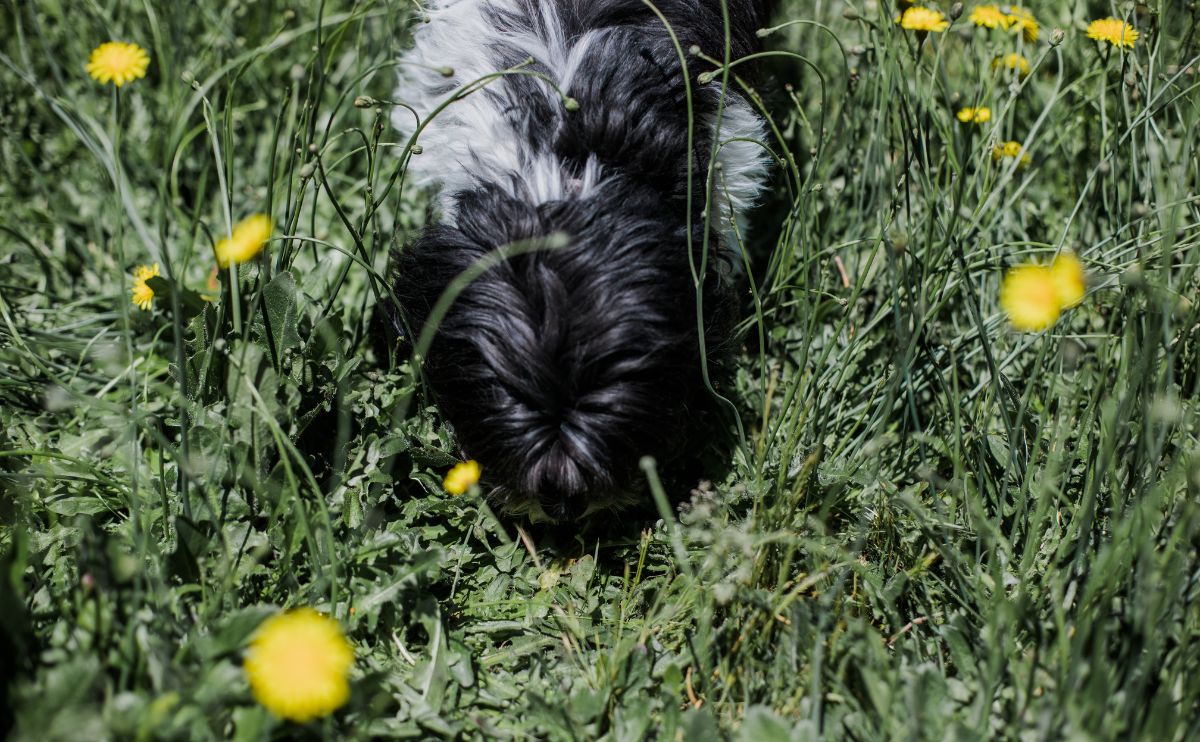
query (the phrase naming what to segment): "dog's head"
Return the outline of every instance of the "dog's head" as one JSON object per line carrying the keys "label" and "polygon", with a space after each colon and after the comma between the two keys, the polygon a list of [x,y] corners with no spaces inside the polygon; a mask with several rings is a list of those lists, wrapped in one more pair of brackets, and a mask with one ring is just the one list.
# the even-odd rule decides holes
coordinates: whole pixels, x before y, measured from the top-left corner
{"label": "dog's head", "polygon": [[[732,304],[729,282],[718,276],[715,235],[698,303],[693,267],[700,268],[703,227],[694,229],[691,261],[681,203],[662,204],[636,185],[611,182],[587,197],[533,205],[492,186],[458,195],[456,226],[434,226],[397,255],[393,264],[394,293],[412,340],[419,337],[435,306],[451,284],[461,289],[438,324],[421,368],[466,453],[480,462],[503,505],[516,510],[536,503],[552,519],[570,519],[639,491],[638,461],[647,454],[668,461],[684,451],[700,410],[711,403],[702,376],[699,309],[703,318],[710,359],[726,348]],[[459,285],[465,272],[478,273],[471,282]],[[556,247],[545,238],[561,236]]]}

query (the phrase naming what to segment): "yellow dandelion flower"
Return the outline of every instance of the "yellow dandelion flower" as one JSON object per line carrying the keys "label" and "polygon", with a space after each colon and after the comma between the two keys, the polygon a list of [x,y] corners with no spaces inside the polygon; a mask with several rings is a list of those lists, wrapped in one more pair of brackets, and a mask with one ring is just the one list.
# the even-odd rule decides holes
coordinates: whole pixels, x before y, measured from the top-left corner
{"label": "yellow dandelion flower", "polygon": [[1014,327],[1020,331],[1035,332],[1052,326],[1060,315],[1062,306],[1051,269],[1045,265],[1025,264],[1009,270],[1003,278],[999,296],[1000,304]]}
{"label": "yellow dandelion flower", "polygon": [[260,252],[270,238],[273,226],[271,218],[263,214],[256,214],[245,219],[234,226],[232,236],[219,241],[215,248],[217,263],[222,268],[227,268],[231,263],[236,265],[250,260]]}
{"label": "yellow dandelion flower", "polygon": [[153,289],[147,285],[147,279],[161,275],[159,265],[156,263],[152,266],[143,265],[136,268],[133,272],[134,283],[131,292],[131,301],[133,305],[145,311],[150,309],[155,295]]}
{"label": "yellow dandelion flower", "polygon": [[1013,6],[1008,8],[1005,27],[1016,32],[1021,32],[1026,43],[1034,43],[1038,39],[1039,31],[1039,26],[1035,17],[1032,12],[1025,8]]}
{"label": "yellow dandelion flower", "polygon": [[121,42],[105,42],[93,50],[85,69],[93,79],[102,84],[112,83],[118,87],[145,76],[150,60],[148,53],[137,44]]}
{"label": "yellow dandelion flower", "polygon": [[1019,167],[1027,167],[1031,161],[1031,157],[1020,142],[1014,141],[1008,141],[994,145],[992,154],[993,160],[998,162],[1004,159],[1019,159]]}
{"label": "yellow dandelion flower", "polygon": [[899,20],[901,27],[907,30],[930,32],[943,32],[950,25],[941,12],[920,6],[914,6],[906,9]]}
{"label": "yellow dandelion flower", "polygon": [[969,21],[980,27],[985,27],[991,29],[1004,28],[1008,28],[1008,16],[995,5],[981,5],[974,8],[969,17]]}
{"label": "yellow dandelion flower", "polygon": [[457,463],[448,473],[442,483],[446,491],[453,495],[460,495],[464,493],[479,481],[481,474],[481,467],[475,460]]}
{"label": "yellow dandelion flower", "polygon": [[992,62],[993,69],[1005,68],[1005,69],[1018,71],[1021,77],[1027,76],[1030,71],[1030,65],[1028,59],[1022,55],[1017,53],[1012,53],[1005,55],[996,57]]}
{"label": "yellow dandelion flower", "polygon": [[1055,258],[1050,267],[1051,276],[1054,282],[1059,302],[1063,308],[1070,308],[1078,305],[1082,300],[1086,290],[1086,279],[1083,264],[1073,252],[1065,251]]}
{"label": "yellow dandelion flower", "polygon": [[1105,42],[1117,47],[1132,48],[1139,37],[1140,33],[1124,21],[1111,17],[1091,22],[1088,27],[1087,32],[1088,37],[1095,40]]}
{"label": "yellow dandelion flower", "polygon": [[248,647],[244,667],[251,691],[257,701],[276,716],[301,723],[330,714],[349,699],[348,675],[354,659],[354,651],[337,622],[309,608],[300,609],[276,615],[264,621]]}
{"label": "yellow dandelion flower", "polygon": [[991,120],[991,112],[989,107],[964,107],[958,111],[956,115],[959,121],[963,123],[968,123],[983,124]]}

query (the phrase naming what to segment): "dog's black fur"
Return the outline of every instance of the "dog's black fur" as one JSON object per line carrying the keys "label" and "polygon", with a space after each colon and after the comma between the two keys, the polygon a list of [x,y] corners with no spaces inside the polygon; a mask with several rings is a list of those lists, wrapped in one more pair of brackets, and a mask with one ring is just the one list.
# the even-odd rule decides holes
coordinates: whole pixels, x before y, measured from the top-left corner
{"label": "dog's black fur", "polygon": [[[576,38],[590,29],[607,28],[565,90],[580,106],[573,112],[554,111],[538,77],[509,75],[498,94],[511,101],[525,149],[550,153],[573,172],[582,172],[590,155],[604,168],[603,185],[586,195],[542,202],[522,197],[519,183],[490,183],[448,194],[456,206],[455,220],[430,227],[393,257],[394,296],[400,309],[397,326],[410,341],[419,335],[435,303],[455,277],[503,245],[563,234],[568,245],[522,252],[492,267],[465,288],[442,320],[422,369],[466,454],[482,463],[486,480],[503,504],[516,507],[535,501],[550,518],[567,520],[626,499],[640,489],[639,459],[646,454],[668,463],[695,445],[700,420],[714,404],[703,380],[693,267],[703,264],[705,173],[713,143],[710,129],[696,124],[692,152],[692,256],[688,255],[688,109],[678,51],[662,23],[642,0],[563,0],[555,4],[565,35]],[[708,236],[707,268],[702,281],[702,317],[710,371],[719,380],[730,350],[735,301],[728,266],[732,252],[714,227]],[[686,52],[693,45],[718,60],[724,53],[725,31],[720,0],[660,0],[657,4]],[[756,51],[756,31],[767,19],[769,0],[728,0],[733,58]],[[687,55],[696,122],[717,115],[719,88],[696,81],[711,65]],[[490,11],[496,27],[537,27],[541,0],[510,0],[506,9]],[[519,64],[527,55],[502,43],[490,46],[496,68]]]}

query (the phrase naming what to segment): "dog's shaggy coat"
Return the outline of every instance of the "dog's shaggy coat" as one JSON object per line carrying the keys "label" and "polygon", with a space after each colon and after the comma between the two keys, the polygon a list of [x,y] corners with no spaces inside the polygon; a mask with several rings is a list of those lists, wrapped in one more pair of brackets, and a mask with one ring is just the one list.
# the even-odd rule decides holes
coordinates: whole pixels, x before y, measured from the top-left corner
{"label": "dog's shaggy coat", "polygon": [[[397,99],[416,111],[398,107],[394,123],[403,134],[418,130],[421,153],[412,157],[408,178],[440,189],[437,221],[393,260],[396,329],[411,340],[420,333],[436,302],[454,278],[503,245],[524,244],[524,248],[485,271],[456,297],[423,361],[423,372],[467,454],[480,462],[494,494],[508,507],[528,506],[558,520],[617,503],[637,491],[639,459],[646,454],[668,462],[692,444],[699,412],[712,404],[702,373],[702,339],[711,363],[728,347],[733,301],[727,270],[738,217],[757,199],[766,170],[762,122],[743,97],[700,75],[713,67],[701,58],[724,58],[727,38],[722,0],[547,0],[435,0],[403,61]],[[728,0],[728,40],[733,60],[754,52],[769,0]],[[705,185],[715,135],[717,142],[708,235],[703,216],[710,194]],[[538,248],[537,240],[561,234],[566,246]],[[685,73],[692,84],[692,150]],[[689,167],[692,174],[690,235],[688,223]]]}

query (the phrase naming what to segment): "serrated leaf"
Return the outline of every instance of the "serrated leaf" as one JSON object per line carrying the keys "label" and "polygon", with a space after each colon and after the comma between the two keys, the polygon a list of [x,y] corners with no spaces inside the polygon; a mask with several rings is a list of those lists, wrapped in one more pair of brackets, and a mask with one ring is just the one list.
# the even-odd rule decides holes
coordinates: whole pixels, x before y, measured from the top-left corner
{"label": "serrated leaf", "polygon": [[112,509],[103,499],[97,496],[73,496],[54,499],[47,502],[46,506],[48,510],[63,516],[88,515],[94,515]]}
{"label": "serrated leaf", "polygon": [[286,350],[300,344],[301,340],[297,327],[298,317],[296,284],[290,271],[284,271],[275,276],[263,289],[262,298],[265,311],[260,313],[256,328],[267,348],[276,359]]}

